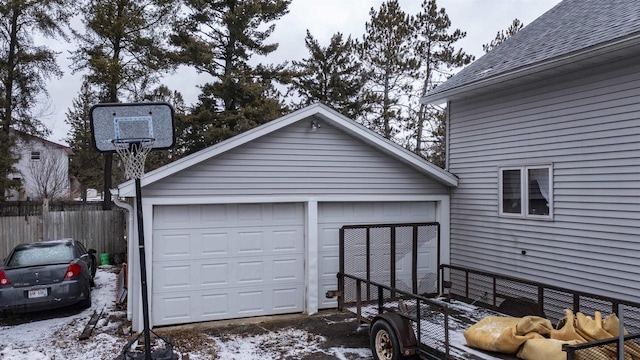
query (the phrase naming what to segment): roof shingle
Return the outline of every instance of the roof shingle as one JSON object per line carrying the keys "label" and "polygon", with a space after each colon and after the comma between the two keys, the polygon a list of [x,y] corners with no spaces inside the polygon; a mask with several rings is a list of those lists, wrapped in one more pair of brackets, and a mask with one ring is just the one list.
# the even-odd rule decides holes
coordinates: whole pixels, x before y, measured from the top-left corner
{"label": "roof shingle", "polygon": [[428,93],[426,98],[448,91],[453,91],[457,88],[511,72],[587,49],[594,46],[615,41],[640,34],[640,3],[636,0],[564,0],[494,49],[466,67],[451,78]]}

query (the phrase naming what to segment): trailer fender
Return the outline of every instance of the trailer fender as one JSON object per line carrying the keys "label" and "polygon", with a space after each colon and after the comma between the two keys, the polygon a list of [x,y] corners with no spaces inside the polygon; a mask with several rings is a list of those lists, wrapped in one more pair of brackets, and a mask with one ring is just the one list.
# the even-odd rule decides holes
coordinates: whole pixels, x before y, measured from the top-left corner
{"label": "trailer fender", "polygon": [[410,356],[418,353],[418,343],[410,320],[396,313],[390,312],[389,312],[375,316],[372,320],[370,329],[373,329],[374,324],[378,321],[383,320],[390,324],[394,331],[399,343],[401,353],[405,356]]}

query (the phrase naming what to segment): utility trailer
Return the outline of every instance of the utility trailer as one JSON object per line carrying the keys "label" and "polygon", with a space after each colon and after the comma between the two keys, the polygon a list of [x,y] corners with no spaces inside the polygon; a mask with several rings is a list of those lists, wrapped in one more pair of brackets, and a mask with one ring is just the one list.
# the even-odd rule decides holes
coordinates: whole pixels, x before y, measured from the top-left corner
{"label": "utility trailer", "polygon": [[[564,316],[564,308],[590,315],[599,310],[603,315],[615,313],[623,320],[626,330],[632,334],[624,337],[624,344],[640,344],[640,303],[625,301],[489,272],[449,265],[440,265],[439,223],[404,224],[344,226],[340,231],[340,269],[338,275],[338,290],[328,292],[327,297],[338,296],[338,310],[353,313],[359,320],[370,325],[370,345],[374,359],[403,359],[407,358],[436,359],[516,359],[515,356],[483,351],[467,347],[463,334],[464,330],[484,317],[492,315],[522,317],[530,314],[545,317],[555,324]],[[598,347],[618,350],[619,338],[564,346],[568,359],[603,360],[589,357],[589,348]]]}

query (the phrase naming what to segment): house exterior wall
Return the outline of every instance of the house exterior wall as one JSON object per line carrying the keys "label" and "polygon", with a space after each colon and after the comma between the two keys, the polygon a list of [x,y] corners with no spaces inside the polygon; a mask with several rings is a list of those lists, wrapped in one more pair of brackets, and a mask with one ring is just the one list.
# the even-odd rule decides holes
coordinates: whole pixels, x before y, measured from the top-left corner
{"label": "house exterior wall", "polygon": [[[61,199],[66,199],[70,197],[69,164],[67,148],[41,141],[36,138],[28,140],[21,138],[17,138],[16,147],[19,159],[15,166],[18,173],[10,175],[11,178],[20,178],[22,181],[22,188],[17,191],[12,191],[11,196],[7,199],[11,201],[34,200],[40,200],[44,191],[54,192],[50,198]],[[33,160],[31,156],[34,151],[39,152],[39,158]]]}
{"label": "house exterior wall", "polygon": [[[528,278],[547,283],[633,300],[640,296],[638,267],[640,254],[640,64],[635,59],[592,68],[492,94],[449,103],[449,135],[448,170],[459,177],[459,186],[451,192],[451,263]],[[499,217],[499,166],[552,165],[553,216],[552,220],[540,220]]]}
{"label": "house exterior wall", "polygon": [[309,121],[300,121],[273,133],[243,145],[143,188],[143,196],[222,196],[245,195],[251,196],[306,195],[435,195],[448,194],[448,188],[338,130],[325,123],[315,132],[310,132]]}

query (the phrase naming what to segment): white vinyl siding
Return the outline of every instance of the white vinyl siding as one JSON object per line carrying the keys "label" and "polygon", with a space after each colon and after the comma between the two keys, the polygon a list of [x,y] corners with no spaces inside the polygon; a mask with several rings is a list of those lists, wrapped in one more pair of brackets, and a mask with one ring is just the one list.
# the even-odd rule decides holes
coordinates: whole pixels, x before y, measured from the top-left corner
{"label": "white vinyl siding", "polygon": [[322,121],[321,128],[314,132],[309,131],[310,121],[301,121],[287,127],[210,159],[160,181],[144,187],[144,196],[183,196],[196,195],[200,196],[265,195],[381,195],[445,195],[449,192],[446,187],[413,169],[351,137]]}
{"label": "white vinyl siding", "polygon": [[[637,300],[640,277],[637,265],[640,260],[640,125],[640,65],[634,60],[555,77],[547,81],[531,82],[527,87],[513,87],[481,97],[450,102],[448,170],[459,177],[459,187],[451,191],[451,262],[455,265],[462,265],[524,277],[590,292]],[[498,168],[518,167],[524,164],[553,164],[553,221],[530,221],[524,218],[499,217]]]}

